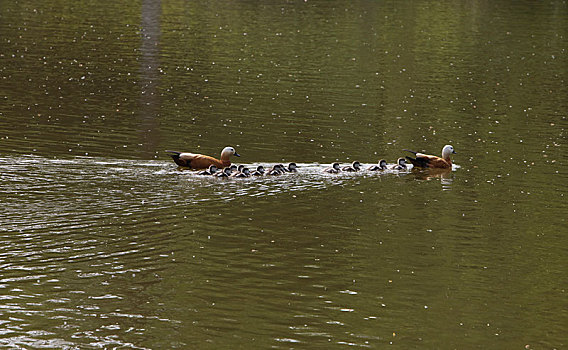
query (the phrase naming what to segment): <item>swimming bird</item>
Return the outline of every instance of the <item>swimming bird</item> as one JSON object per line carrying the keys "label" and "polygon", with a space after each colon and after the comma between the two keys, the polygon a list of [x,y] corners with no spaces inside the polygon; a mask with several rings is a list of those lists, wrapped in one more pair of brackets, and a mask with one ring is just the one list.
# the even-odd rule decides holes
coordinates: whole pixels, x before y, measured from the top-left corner
{"label": "swimming bird", "polygon": [[225,167],[221,172],[214,175],[215,176],[222,178],[224,178],[229,177],[232,173],[230,167]]}
{"label": "swimming bird", "polygon": [[340,172],[341,171],[340,164],[336,162],[331,164],[333,165],[332,166],[323,170],[324,172],[331,173],[335,174]]}
{"label": "swimming bird", "polygon": [[393,170],[406,170],[407,168],[406,162],[405,158],[398,158],[397,163],[390,166],[390,169]]}
{"label": "swimming bird", "polygon": [[243,167],[241,171],[237,173],[235,173],[231,175],[232,177],[239,178],[250,177],[250,172],[249,168],[245,167]]}
{"label": "swimming bird", "polygon": [[404,150],[409,152],[415,154],[416,158],[406,157],[415,167],[424,168],[432,168],[447,169],[452,167],[452,163],[450,157],[451,154],[456,154],[456,153],[452,145],[445,145],[442,150],[442,157],[432,155],[428,155],[405,149]]}
{"label": "swimming bird", "polygon": [[343,167],[342,170],[342,171],[349,172],[355,172],[359,171],[361,166],[359,161],[355,161],[351,164],[353,165]]}
{"label": "swimming bird", "polygon": [[256,170],[251,173],[251,176],[260,176],[264,175],[265,171],[264,167],[262,165],[258,165],[260,166],[257,166]]}
{"label": "swimming bird", "polygon": [[385,159],[381,159],[380,161],[379,159],[378,165],[374,165],[367,169],[370,171],[379,171],[386,170],[387,168],[387,163]]}
{"label": "swimming bird", "polygon": [[287,168],[284,169],[288,172],[295,172],[299,171],[297,169],[298,167],[296,163],[292,162],[290,163],[289,163]]}
{"label": "swimming bird", "polygon": [[280,175],[284,173],[285,171],[285,167],[281,164],[276,164],[265,172],[265,175],[272,175],[270,176]]}
{"label": "swimming bird", "polygon": [[233,155],[240,157],[233,147],[225,147],[221,153],[220,159],[215,158],[207,155],[184,152],[180,152],[167,150],[166,152],[169,153],[172,158],[177,165],[181,167],[186,167],[192,169],[205,169],[211,165],[215,165],[218,169],[232,165],[229,158]]}
{"label": "swimming bird", "polygon": [[218,168],[214,165],[212,164],[205,170],[198,172],[197,175],[214,175],[218,170]]}

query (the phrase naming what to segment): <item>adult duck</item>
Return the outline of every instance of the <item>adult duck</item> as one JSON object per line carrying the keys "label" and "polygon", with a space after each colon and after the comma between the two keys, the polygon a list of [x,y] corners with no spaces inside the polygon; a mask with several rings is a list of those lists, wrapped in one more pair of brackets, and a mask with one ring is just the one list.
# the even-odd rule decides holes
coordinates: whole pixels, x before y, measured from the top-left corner
{"label": "adult duck", "polygon": [[452,145],[445,145],[442,150],[442,157],[431,155],[424,154],[417,152],[405,149],[405,150],[414,154],[417,158],[413,158],[408,156],[405,157],[413,164],[414,167],[423,168],[450,169],[452,166],[452,162],[450,158],[450,154],[456,154],[456,153]]}
{"label": "adult duck", "polygon": [[233,147],[225,147],[221,153],[220,159],[215,158],[207,155],[184,152],[171,151],[167,150],[166,152],[169,153],[172,158],[177,165],[181,167],[186,167],[192,169],[207,169],[210,165],[214,165],[220,169],[231,165],[230,158],[232,155],[240,157]]}

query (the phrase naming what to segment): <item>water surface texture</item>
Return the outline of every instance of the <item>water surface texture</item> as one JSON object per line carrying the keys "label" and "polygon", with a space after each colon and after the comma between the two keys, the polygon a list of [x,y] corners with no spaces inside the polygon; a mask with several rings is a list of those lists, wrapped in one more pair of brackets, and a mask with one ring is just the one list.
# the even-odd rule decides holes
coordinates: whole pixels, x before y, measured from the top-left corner
{"label": "water surface texture", "polygon": [[[562,349],[568,347],[568,242],[567,215],[568,5],[565,1],[402,1],[128,1],[17,1],[3,1],[0,6],[0,347],[86,349],[108,348],[165,349],[339,349],[348,347],[414,349]],[[229,144],[242,155],[234,161],[251,165],[297,162],[299,173],[273,177],[221,180],[179,170],[164,151],[170,149],[216,155]],[[322,172],[331,162],[373,164],[383,157],[393,164],[405,148],[437,154],[446,143],[455,146],[454,171],[444,175],[409,171],[331,175]]]}

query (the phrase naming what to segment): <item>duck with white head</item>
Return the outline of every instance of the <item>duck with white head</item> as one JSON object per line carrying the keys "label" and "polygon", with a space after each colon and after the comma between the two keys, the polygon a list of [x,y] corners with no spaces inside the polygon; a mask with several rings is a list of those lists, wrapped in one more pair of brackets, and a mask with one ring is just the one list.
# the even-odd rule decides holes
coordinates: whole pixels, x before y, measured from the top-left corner
{"label": "duck with white head", "polygon": [[239,157],[240,156],[233,147],[229,146],[223,149],[220,156],[220,159],[205,155],[186,152],[167,151],[178,166],[197,170],[202,169],[207,169],[211,165],[215,165],[219,169],[230,166],[231,165],[230,158],[232,155]]}
{"label": "duck with white head", "polygon": [[414,167],[421,168],[448,169],[452,169],[452,162],[450,156],[456,153],[452,145],[445,145],[442,150],[442,157],[435,156],[433,155],[429,155],[405,149],[407,151],[414,154],[415,158],[410,157],[406,155],[406,159],[412,163]]}

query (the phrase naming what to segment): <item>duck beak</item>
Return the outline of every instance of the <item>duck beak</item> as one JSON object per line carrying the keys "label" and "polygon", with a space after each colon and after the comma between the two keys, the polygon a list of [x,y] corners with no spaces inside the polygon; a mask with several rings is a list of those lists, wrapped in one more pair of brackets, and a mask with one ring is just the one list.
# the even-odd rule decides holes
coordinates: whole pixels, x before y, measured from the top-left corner
{"label": "duck beak", "polygon": [[456,152],[455,151],[455,150],[451,153],[456,154],[458,153]]}
{"label": "duck beak", "polygon": [[235,156],[240,157],[240,155],[239,154],[235,152],[234,155]]}

